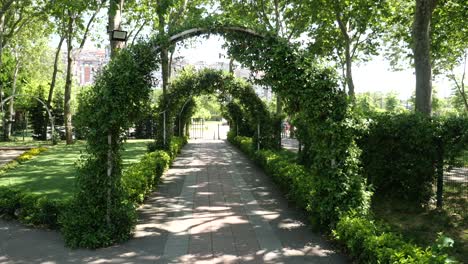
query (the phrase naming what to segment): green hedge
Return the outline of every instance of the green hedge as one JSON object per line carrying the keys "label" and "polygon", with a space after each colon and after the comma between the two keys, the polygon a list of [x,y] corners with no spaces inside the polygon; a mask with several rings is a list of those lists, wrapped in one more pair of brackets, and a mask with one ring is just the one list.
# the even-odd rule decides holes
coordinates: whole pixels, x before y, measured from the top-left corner
{"label": "green hedge", "polygon": [[435,264],[440,263],[456,263],[456,261],[450,258],[445,252],[453,246],[453,240],[440,234],[433,247],[422,248],[406,241],[399,235],[392,232],[385,226],[363,216],[344,216],[339,221],[336,228],[333,232],[334,237],[345,245],[349,252],[361,263],[431,263]]}
{"label": "green hedge", "polygon": [[159,150],[154,152],[145,154],[145,156],[139,162],[132,165],[123,172],[122,179],[123,187],[128,197],[128,199],[135,203],[142,203],[146,195],[152,191],[158,182],[158,181],[164,172],[170,165],[171,159],[168,153],[164,151]]}
{"label": "green hedge", "polygon": [[164,172],[167,170],[172,162],[180,152],[183,147],[187,142],[187,137],[172,137],[168,151],[153,149],[156,145],[153,143],[148,144],[148,150],[153,150],[153,152],[147,153],[139,162],[132,165],[123,172],[122,179],[122,185],[127,196],[130,201],[136,204],[142,203],[145,197],[155,188]]}
{"label": "green hedge", "polygon": [[[362,263],[449,263],[450,259],[445,253],[446,249],[451,246],[450,239],[441,237],[433,248],[424,249],[406,241],[399,235],[389,232],[385,226],[376,224],[369,216],[352,216],[341,215],[333,232],[334,237],[346,246],[352,256]],[[287,151],[277,151],[267,150],[253,151],[251,139],[244,137],[231,137],[227,139],[234,145],[238,147],[264,169],[285,192],[288,198],[295,202],[297,206],[307,211],[314,224],[318,221],[316,213],[312,208],[319,206],[327,206],[326,202],[320,202],[320,198],[315,190],[319,179],[303,166],[296,163],[295,154]]]}
{"label": "green hedge", "polygon": [[58,214],[68,205],[69,201],[67,200],[52,200],[44,196],[29,193],[8,187],[0,187],[0,217],[10,219],[17,219],[23,223],[29,225],[41,226],[54,229],[58,227]]}
{"label": "green hedge", "polygon": [[456,165],[456,158],[460,156],[463,150],[468,148],[468,119],[463,117],[437,118],[430,118],[416,114],[384,114],[376,115],[371,119],[368,128],[364,130],[358,143],[362,151],[361,157],[363,169],[363,174],[373,186],[376,196],[398,200],[402,200],[406,204],[410,203],[420,205],[427,204],[433,195],[433,187],[436,177],[437,167],[441,171],[444,165]]}
{"label": "green hedge", "polygon": [[[70,205],[60,216],[59,220],[61,225],[61,230],[67,245],[71,247],[92,248],[97,248],[107,246],[124,241],[130,238],[134,227],[136,223],[136,205],[144,201],[145,196],[153,190],[158,180],[185,144],[186,138],[181,138],[173,137],[169,147],[169,151],[157,150],[154,152],[146,154],[138,163],[134,164],[124,171],[121,178],[121,190],[117,190],[123,193],[124,198],[121,204],[112,207],[110,214],[111,223],[112,227],[107,227],[107,223],[104,216],[97,218],[91,217],[96,209],[89,206],[84,207],[75,200]],[[89,226],[93,226],[91,231]]]}
{"label": "green hedge", "polygon": [[[121,237],[108,237],[113,234],[102,234],[94,232],[82,232],[79,226],[88,226],[82,222],[87,220],[81,217],[76,217],[76,210],[82,208],[75,204],[73,200],[52,200],[45,196],[28,193],[28,190],[23,190],[13,189],[9,187],[0,187],[0,217],[8,219],[16,219],[25,224],[50,228],[54,229],[60,228],[66,240],[67,245],[74,247],[83,247],[94,248],[120,241],[127,239],[129,236]],[[186,143],[186,139],[174,137],[171,143],[170,152],[159,150],[144,155],[139,162],[132,165],[124,171],[121,179],[124,192],[126,199],[124,203],[128,205],[119,208],[127,208],[127,211],[113,212],[114,220],[120,223],[115,225],[115,229],[121,229],[132,230],[134,226],[136,214],[135,213],[136,204],[142,203],[144,198],[155,188],[160,178],[168,168],[170,164]],[[121,234],[130,233],[128,231],[115,230],[115,234]],[[132,221],[126,222],[119,222],[119,218],[121,220],[129,219]],[[127,217],[119,217],[127,214]]]}

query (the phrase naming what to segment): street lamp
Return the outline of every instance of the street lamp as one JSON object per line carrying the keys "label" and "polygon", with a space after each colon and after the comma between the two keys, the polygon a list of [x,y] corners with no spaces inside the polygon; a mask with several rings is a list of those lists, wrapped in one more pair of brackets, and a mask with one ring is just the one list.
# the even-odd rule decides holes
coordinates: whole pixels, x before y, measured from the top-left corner
{"label": "street lamp", "polygon": [[112,36],[112,40],[117,41],[126,41],[127,39],[127,31],[116,30],[112,30],[111,32]]}

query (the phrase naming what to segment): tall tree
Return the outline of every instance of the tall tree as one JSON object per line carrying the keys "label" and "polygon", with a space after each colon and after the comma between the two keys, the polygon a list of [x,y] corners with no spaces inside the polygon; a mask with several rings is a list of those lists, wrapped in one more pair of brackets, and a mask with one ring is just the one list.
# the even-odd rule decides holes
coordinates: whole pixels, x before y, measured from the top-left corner
{"label": "tall tree", "polygon": [[[73,62],[83,48],[86,42],[95,19],[98,13],[106,1],[104,0],[84,0],[80,1],[66,0],[56,0],[53,7],[55,10],[54,14],[60,18],[63,25],[66,25],[64,34],[67,45],[67,58],[66,77],[64,97],[64,106],[65,124],[66,140],[67,144],[73,144],[72,117],[71,104],[73,77]],[[77,41],[79,46],[75,48],[75,41]],[[52,98],[51,93],[49,90],[50,99]],[[85,19],[86,17],[89,17],[86,23]]]}
{"label": "tall tree", "polygon": [[432,79],[434,75],[444,74],[450,78],[455,68],[463,62],[463,55],[468,48],[468,33],[466,25],[466,17],[468,13],[468,0],[425,0],[407,1],[391,0],[392,12],[392,20],[388,23],[393,26],[388,28],[388,34],[385,40],[390,46],[387,55],[394,67],[400,69],[408,66],[407,61],[415,69],[416,77],[416,111],[429,115],[431,114]]}
{"label": "tall tree", "polygon": [[385,24],[388,13],[388,8],[387,1],[381,0],[358,0],[354,1],[344,0],[329,1],[331,0],[315,0],[299,1],[295,3],[303,4],[309,13],[308,34],[312,41],[310,45],[312,53],[327,57],[332,61],[338,62],[338,66],[342,69],[343,80],[349,96],[354,99],[355,93],[355,87],[352,72],[353,62],[368,59],[370,55],[376,55],[378,51],[380,37],[386,29]]}
{"label": "tall tree", "polygon": [[416,0],[416,5],[414,15],[414,20],[412,30],[414,60],[416,79],[416,98],[415,107],[416,111],[427,115],[431,115],[432,107],[431,108],[432,94],[432,78],[431,55],[431,40],[430,36],[431,28],[431,21],[433,12],[436,7],[437,0]]}
{"label": "tall tree", "polygon": [[[306,25],[309,19],[303,11],[305,7],[303,2],[300,2],[296,5],[291,5],[291,1],[282,0],[264,1],[266,0],[254,1],[235,1],[221,0],[221,8],[223,9],[224,13],[232,23],[244,25],[248,27],[257,29],[263,31],[271,32],[277,36],[284,38],[290,41],[295,38],[298,38],[305,30]],[[282,98],[277,94],[276,110],[277,114],[281,114],[282,110]]]}

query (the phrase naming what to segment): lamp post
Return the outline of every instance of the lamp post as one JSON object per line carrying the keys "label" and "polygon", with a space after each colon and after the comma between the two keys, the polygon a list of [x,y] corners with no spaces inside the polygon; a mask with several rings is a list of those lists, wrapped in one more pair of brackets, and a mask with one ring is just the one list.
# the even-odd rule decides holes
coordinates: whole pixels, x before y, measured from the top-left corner
{"label": "lamp post", "polygon": [[111,37],[113,41],[120,41],[125,42],[127,39],[127,31],[117,30],[113,30],[109,33],[111,33]]}

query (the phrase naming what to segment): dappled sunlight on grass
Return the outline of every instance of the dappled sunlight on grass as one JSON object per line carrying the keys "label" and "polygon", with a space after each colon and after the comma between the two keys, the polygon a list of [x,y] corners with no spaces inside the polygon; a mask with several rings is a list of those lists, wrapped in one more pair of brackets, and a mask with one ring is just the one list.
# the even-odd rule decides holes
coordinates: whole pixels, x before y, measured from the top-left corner
{"label": "dappled sunlight on grass", "polygon": [[[79,141],[72,145],[61,144],[51,147],[45,152],[41,153],[38,157],[24,163],[0,177],[0,186],[10,186],[14,188],[26,189],[35,194],[43,194],[53,198],[61,199],[69,197],[73,194],[75,186],[75,176],[77,172],[76,163],[85,149],[85,142]],[[125,144],[125,150],[122,155],[123,165],[127,166],[132,163],[138,161],[146,151],[146,145],[152,140],[128,140]]]}

